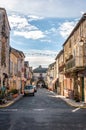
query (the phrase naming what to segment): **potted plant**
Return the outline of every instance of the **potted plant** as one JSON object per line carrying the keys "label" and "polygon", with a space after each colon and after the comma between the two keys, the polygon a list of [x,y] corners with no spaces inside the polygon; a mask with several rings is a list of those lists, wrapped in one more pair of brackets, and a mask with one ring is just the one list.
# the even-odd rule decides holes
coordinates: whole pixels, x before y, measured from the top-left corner
{"label": "potted plant", "polygon": [[77,93],[74,97],[74,98],[76,102],[80,102],[79,94]]}
{"label": "potted plant", "polygon": [[13,89],[9,92],[12,93],[14,99],[15,98],[18,96],[18,90],[17,89]]}

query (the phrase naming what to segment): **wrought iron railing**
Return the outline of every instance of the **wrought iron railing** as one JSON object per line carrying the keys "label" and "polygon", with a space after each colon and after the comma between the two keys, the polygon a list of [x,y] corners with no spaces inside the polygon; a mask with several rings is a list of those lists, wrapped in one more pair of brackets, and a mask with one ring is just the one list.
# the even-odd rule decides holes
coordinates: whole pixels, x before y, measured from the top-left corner
{"label": "wrought iron railing", "polygon": [[65,70],[71,69],[71,68],[75,67],[75,58],[72,58],[72,59],[66,62],[65,66]]}

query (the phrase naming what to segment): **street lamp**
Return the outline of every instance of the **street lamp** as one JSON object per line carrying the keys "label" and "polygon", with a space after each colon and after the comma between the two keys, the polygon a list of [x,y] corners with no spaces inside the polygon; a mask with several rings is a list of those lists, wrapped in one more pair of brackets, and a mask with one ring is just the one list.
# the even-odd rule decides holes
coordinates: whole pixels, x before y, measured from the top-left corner
{"label": "street lamp", "polygon": [[82,39],[79,41],[79,45],[82,46],[83,46],[84,41]]}

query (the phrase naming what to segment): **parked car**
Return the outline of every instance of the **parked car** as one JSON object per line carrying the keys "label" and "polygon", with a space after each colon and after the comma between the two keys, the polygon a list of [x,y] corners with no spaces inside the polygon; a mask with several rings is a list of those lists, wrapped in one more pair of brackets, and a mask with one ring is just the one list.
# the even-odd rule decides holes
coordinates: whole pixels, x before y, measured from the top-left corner
{"label": "parked car", "polygon": [[24,96],[29,95],[33,95],[34,97],[35,90],[34,92],[34,87],[32,85],[28,85],[24,87]]}
{"label": "parked car", "polygon": [[32,86],[34,87],[34,91],[37,92],[37,87],[36,86]]}

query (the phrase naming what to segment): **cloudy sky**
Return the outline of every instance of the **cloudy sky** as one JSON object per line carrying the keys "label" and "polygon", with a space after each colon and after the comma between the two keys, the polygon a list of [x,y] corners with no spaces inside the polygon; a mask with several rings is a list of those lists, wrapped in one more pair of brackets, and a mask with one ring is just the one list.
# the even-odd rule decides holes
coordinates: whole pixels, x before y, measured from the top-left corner
{"label": "cloudy sky", "polygon": [[28,60],[31,67],[32,66],[34,68],[40,66],[38,65],[43,65],[41,66],[46,67],[53,62],[54,62],[56,56],[61,49],[63,44],[70,33],[79,20],[81,18],[82,14],[86,12],[86,1],[84,0],[23,0],[25,1],[17,0],[11,1],[13,0],[9,0],[3,1],[5,0],[0,0],[0,7],[4,7],[6,9],[11,29],[10,36],[10,45],[15,48],[24,52],[26,57],[25,60]]}

